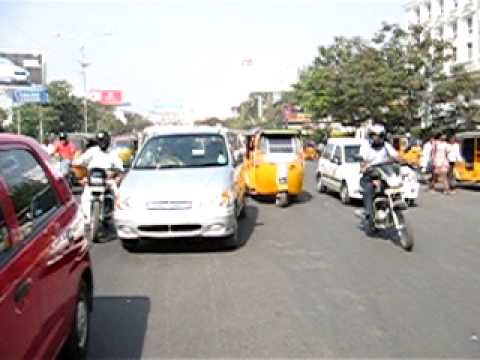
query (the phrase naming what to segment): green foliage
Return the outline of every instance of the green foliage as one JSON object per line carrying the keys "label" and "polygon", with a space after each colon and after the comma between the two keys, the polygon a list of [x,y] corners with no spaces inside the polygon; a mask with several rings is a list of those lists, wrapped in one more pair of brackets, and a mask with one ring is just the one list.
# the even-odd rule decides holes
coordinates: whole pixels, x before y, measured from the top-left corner
{"label": "green foliage", "polygon": [[468,124],[478,115],[478,111],[469,100],[458,102],[459,96],[463,94],[464,98],[471,99],[474,86],[469,74],[460,68],[454,69],[453,76],[446,76],[445,66],[451,58],[451,43],[434,39],[420,26],[411,27],[407,32],[397,25],[384,24],[369,42],[360,38],[336,38],[331,46],[321,46],[316,57],[311,65],[303,71],[294,87],[294,97],[297,103],[317,119],[330,116],[336,121],[348,125],[357,125],[368,119],[383,121],[391,131],[398,132],[408,131],[413,127],[419,125],[421,119],[428,121],[432,119],[439,122],[443,121],[441,114],[446,102],[456,102],[457,113],[462,113]]}

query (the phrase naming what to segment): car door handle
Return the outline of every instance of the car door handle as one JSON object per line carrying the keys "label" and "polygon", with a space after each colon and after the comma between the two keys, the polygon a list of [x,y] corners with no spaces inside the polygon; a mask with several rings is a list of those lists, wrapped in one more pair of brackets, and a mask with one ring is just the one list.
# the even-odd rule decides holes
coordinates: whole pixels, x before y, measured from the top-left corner
{"label": "car door handle", "polygon": [[16,303],[18,303],[24,299],[28,294],[30,290],[32,282],[33,281],[29,278],[27,279],[22,281],[16,288],[14,294],[14,299]]}

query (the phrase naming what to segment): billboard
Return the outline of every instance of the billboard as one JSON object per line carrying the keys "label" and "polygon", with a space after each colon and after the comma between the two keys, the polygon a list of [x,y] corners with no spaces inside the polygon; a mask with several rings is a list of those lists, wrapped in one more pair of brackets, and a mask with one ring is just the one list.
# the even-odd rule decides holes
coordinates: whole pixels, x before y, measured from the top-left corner
{"label": "billboard", "polygon": [[123,95],[121,90],[92,90],[91,93],[91,97],[92,101],[98,102],[103,105],[110,106],[119,106],[123,105]]}
{"label": "billboard", "polygon": [[44,53],[39,51],[31,50],[0,49],[0,85],[9,86],[19,86],[42,85],[46,85],[46,59]]}

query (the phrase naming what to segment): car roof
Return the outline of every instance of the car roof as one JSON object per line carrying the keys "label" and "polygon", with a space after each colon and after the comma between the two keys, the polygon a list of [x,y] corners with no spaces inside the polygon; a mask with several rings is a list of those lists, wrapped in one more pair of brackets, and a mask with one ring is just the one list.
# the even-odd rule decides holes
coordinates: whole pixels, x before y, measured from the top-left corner
{"label": "car roof", "polygon": [[0,136],[0,144],[4,145],[5,144],[10,144],[14,145],[17,144],[26,145],[35,149],[37,149],[38,144],[37,141],[30,137],[8,133],[1,133]]}
{"label": "car roof", "polygon": [[469,132],[465,132],[456,134],[456,137],[459,138],[477,137],[480,137],[480,131],[471,131]]}
{"label": "car roof", "polygon": [[226,130],[222,127],[206,126],[158,126],[149,128],[145,131],[146,137],[149,138],[157,136],[168,135],[172,135],[205,134],[225,134]]}
{"label": "car roof", "polygon": [[341,138],[330,138],[328,139],[327,144],[341,145],[361,145],[367,142],[366,141],[365,139],[346,137],[343,137]]}

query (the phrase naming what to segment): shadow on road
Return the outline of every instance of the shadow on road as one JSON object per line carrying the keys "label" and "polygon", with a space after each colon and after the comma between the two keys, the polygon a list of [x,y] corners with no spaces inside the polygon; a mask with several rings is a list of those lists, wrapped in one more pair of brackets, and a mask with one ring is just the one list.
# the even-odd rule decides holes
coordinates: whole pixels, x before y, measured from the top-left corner
{"label": "shadow on road", "polygon": [[94,310],[92,318],[88,359],[141,359],[147,327],[148,318],[151,306],[150,299],[146,297],[133,297],[95,297],[94,302]]}
{"label": "shadow on road", "polygon": [[[232,251],[232,246],[229,242],[229,239],[217,238],[206,239],[196,238],[176,238],[174,239],[146,239],[141,241],[138,248],[133,252],[138,253],[177,253],[194,252],[198,253],[205,252]],[[258,215],[258,208],[250,205],[246,207],[246,214],[245,218],[239,220],[239,224],[238,235],[240,247],[245,246],[248,242],[252,235],[255,227],[264,225],[260,223],[257,223]]]}

